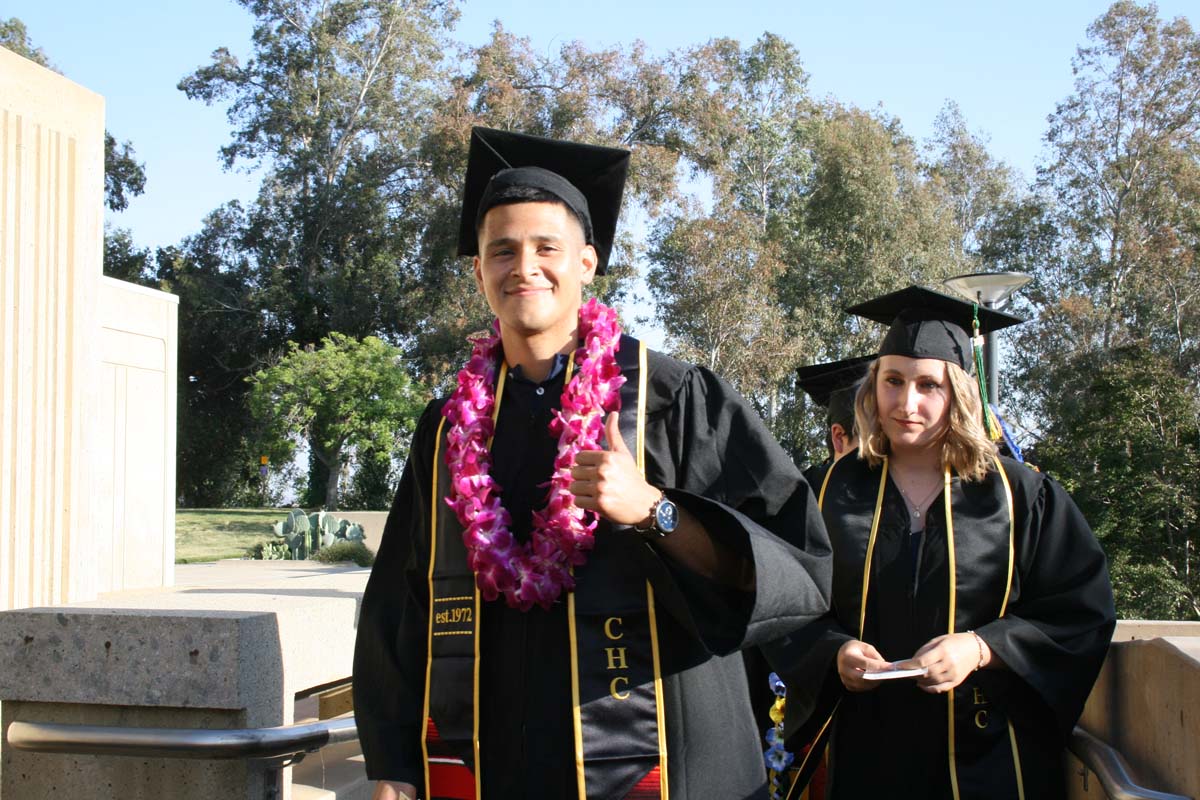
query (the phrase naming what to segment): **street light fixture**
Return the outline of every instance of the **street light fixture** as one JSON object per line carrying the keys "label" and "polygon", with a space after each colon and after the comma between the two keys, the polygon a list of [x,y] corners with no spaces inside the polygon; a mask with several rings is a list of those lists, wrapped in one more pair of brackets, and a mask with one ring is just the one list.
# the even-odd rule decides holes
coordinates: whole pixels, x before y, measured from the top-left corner
{"label": "street light fixture", "polygon": [[[968,300],[996,310],[1003,308],[1014,293],[1032,280],[1032,276],[1017,272],[995,272],[993,273],[971,273],[952,277],[944,281],[944,285],[952,291]],[[990,332],[986,334],[985,358],[989,399],[992,404],[999,406],[997,341],[995,332]]]}

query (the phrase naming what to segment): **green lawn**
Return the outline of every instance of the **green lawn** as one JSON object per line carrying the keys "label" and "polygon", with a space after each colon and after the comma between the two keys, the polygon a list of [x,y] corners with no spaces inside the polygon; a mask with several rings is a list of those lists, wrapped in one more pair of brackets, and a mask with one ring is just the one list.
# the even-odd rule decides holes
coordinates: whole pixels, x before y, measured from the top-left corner
{"label": "green lawn", "polygon": [[259,542],[273,539],[272,524],[286,518],[288,509],[181,509],[176,511],[176,563],[196,563],[228,558],[241,558],[248,548]]}

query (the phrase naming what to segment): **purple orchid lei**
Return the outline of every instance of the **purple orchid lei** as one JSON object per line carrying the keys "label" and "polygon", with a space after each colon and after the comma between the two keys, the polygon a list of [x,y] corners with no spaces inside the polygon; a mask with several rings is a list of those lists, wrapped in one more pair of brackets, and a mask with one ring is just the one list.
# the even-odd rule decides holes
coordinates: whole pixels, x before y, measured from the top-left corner
{"label": "purple orchid lei", "polygon": [[597,518],[594,512],[578,508],[569,489],[572,479],[570,472],[579,451],[600,449],[605,415],[621,408],[619,389],[625,381],[615,360],[621,332],[615,311],[592,298],[579,309],[579,335],[582,345],[574,354],[579,370],[566,381],[560,407],[550,424],[550,432],[559,438],[545,509],[533,512],[533,531],[529,543],[519,543],[511,532],[511,516],[501,503],[500,488],[489,474],[492,462],[489,445],[494,429],[496,372],[502,351],[498,320],[493,325],[493,334],[473,341],[473,352],[465,368],[458,373],[458,385],[442,413],[451,424],[445,458],[450,471],[451,489],[446,501],[463,527],[463,539],[478,588],[488,602],[503,594],[509,606],[526,611],[536,604],[547,610],[563,591],[575,588],[571,568],[584,564],[593,545]]}

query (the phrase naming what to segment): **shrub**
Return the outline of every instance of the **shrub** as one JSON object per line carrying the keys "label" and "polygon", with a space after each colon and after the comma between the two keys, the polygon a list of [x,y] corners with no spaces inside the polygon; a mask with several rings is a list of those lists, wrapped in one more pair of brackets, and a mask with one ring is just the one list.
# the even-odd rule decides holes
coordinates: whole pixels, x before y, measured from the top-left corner
{"label": "shrub", "polygon": [[360,541],[352,541],[342,540],[320,550],[313,554],[312,559],[327,564],[352,561],[361,567],[371,567],[374,561],[375,554]]}

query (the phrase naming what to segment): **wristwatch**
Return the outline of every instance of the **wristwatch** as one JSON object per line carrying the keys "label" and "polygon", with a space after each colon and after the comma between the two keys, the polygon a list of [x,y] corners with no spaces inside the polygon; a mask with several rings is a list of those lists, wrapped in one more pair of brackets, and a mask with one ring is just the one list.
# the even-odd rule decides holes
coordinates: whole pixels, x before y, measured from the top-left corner
{"label": "wristwatch", "polygon": [[665,537],[675,531],[679,522],[679,511],[677,505],[663,494],[661,494],[652,506],[649,513],[650,526],[646,527],[635,525],[634,530],[643,534],[655,534],[660,538]]}

